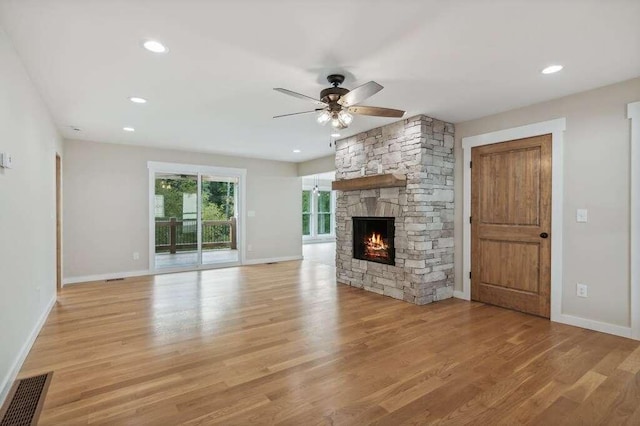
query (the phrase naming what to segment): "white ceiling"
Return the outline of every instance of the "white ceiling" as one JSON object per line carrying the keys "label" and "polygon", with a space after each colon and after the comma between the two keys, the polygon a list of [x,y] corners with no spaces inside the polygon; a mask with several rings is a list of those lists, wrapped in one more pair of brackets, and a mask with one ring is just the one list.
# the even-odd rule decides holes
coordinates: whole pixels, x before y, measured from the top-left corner
{"label": "white ceiling", "polygon": [[[273,115],[314,109],[314,105],[273,91],[273,87],[282,87],[317,97],[329,73],[341,72],[348,76],[344,86],[351,88],[373,79],[386,87],[365,104],[408,110],[408,115],[422,113],[455,123],[640,76],[640,0],[468,0],[464,1],[410,0],[220,1],[170,0],[0,0],[0,23],[7,32],[51,110],[62,133],[68,138],[172,148],[294,161],[301,161],[330,154],[328,127],[318,126],[313,115],[272,120]],[[343,137],[391,122],[387,119],[357,117]],[[144,39],[158,39],[171,50],[165,55],[153,55],[140,47]],[[561,73],[546,76],[539,73],[543,66],[558,62],[566,67]],[[126,98],[137,95],[149,99],[146,105],[133,105]],[[123,133],[123,126],[135,126],[136,133]],[[79,126],[82,132],[74,132],[69,126]]]}

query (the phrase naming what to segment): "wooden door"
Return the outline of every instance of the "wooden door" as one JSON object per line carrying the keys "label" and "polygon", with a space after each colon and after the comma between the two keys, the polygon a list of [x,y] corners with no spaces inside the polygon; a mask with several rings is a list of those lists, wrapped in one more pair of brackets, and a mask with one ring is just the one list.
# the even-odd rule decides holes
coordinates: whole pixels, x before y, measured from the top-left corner
{"label": "wooden door", "polygon": [[550,314],[551,222],[551,190],[552,186],[551,165],[552,135],[544,135],[529,138],[472,148],[472,165],[471,269],[471,296],[474,300],[549,318]]}
{"label": "wooden door", "polygon": [[57,291],[60,291],[62,287],[62,269],[61,234],[61,157],[56,154],[56,177],[55,175],[56,183],[56,275]]}

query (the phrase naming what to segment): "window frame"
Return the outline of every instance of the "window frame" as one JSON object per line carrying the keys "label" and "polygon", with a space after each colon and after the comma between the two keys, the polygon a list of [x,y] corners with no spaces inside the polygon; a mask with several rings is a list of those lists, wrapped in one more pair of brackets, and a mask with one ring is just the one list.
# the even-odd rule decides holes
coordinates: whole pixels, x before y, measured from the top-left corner
{"label": "window frame", "polygon": [[[312,236],[313,234],[313,201],[314,195],[312,189],[305,189],[303,188],[301,193],[301,197],[302,197],[304,196],[304,192],[309,192],[309,213],[308,211],[309,219],[309,234],[307,235],[303,233],[303,238],[308,238]],[[305,212],[303,208],[302,213],[302,219],[306,213]],[[304,219],[303,218],[303,223],[304,223]],[[301,230],[302,232],[302,227]]]}
{"label": "window frame", "polygon": [[[310,235],[303,235],[302,238],[304,243],[334,241],[335,239],[335,217],[336,195],[331,186],[324,183],[318,183],[318,193],[313,192],[314,184],[303,184],[302,191],[311,191]],[[318,226],[317,222],[318,218],[318,196],[320,192],[328,192],[331,194],[330,199],[330,233],[326,234],[318,234]]]}

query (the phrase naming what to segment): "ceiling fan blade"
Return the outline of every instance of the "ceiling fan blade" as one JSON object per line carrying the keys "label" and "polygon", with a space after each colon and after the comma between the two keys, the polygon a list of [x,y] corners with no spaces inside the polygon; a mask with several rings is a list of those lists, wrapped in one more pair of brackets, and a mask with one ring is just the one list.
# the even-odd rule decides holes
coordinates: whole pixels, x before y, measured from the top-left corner
{"label": "ceiling fan blade", "polygon": [[370,81],[352,90],[348,93],[340,98],[337,102],[341,105],[347,107],[357,104],[363,101],[377,93],[384,87],[374,81]]}
{"label": "ceiling fan blade", "polygon": [[273,118],[278,118],[296,115],[298,115],[312,113],[322,110],[323,109],[316,109],[314,110],[301,112],[286,114],[274,116]]}
{"label": "ceiling fan blade", "polygon": [[367,106],[353,106],[348,108],[347,107],[347,111],[354,114],[363,115],[384,117],[397,118],[403,117],[405,111],[387,108]]}
{"label": "ceiling fan blade", "polygon": [[329,105],[325,103],[320,100],[295,92],[282,88],[274,88],[274,90],[287,95],[295,97],[299,99],[310,101],[316,104],[316,105],[325,106]]}

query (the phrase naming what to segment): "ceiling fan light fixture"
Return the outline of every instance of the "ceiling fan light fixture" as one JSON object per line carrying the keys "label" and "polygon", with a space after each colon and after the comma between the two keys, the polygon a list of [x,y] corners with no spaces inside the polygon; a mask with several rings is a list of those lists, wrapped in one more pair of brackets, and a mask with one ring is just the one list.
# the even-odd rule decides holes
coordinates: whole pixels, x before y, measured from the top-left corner
{"label": "ceiling fan light fixture", "polygon": [[331,115],[328,111],[324,110],[318,114],[317,119],[318,123],[323,124],[323,125],[330,121],[331,119]]}
{"label": "ceiling fan light fixture", "polygon": [[334,129],[338,129],[343,128],[343,124],[339,118],[336,117],[331,120],[331,125]]}
{"label": "ceiling fan light fixture", "polygon": [[353,120],[353,116],[345,110],[341,110],[338,115],[338,118],[340,121],[345,127],[351,124]]}

